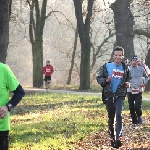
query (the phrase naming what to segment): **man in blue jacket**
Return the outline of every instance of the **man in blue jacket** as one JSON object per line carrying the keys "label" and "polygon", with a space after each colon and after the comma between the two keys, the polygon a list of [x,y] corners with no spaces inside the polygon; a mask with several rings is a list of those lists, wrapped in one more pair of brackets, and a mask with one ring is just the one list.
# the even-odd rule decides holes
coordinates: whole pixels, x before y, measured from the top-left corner
{"label": "man in blue jacket", "polygon": [[[114,62],[110,62],[106,63],[101,67],[99,72],[96,78],[98,83],[103,87],[104,97],[105,95],[106,101],[106,107],[108,114],[108,119],[109,133],[111,140],[111,146],[115,148],[119,148],[122,144],[121,137],[122,139],[122,115],[123,105],[126,94],[126,87],[129,83],[128,73],[128,68],[122,61],[124,57],[124,50],[122,47],[118,46],[114,48],[113,55]],[[115,115],[116,117],[116,125],[115,122]]]}

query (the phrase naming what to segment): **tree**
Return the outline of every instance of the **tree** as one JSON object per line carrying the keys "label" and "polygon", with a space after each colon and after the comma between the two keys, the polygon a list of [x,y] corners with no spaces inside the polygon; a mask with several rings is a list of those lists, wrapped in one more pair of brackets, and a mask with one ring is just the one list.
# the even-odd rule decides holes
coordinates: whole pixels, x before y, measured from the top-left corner
{"label": "tree", "polygon": [[[91,49],[90,40],[89,34],[90,32],[90,25],[92,13],[92,9],[94,1],[95,0],[88,0],[87,3],[87,12],[82,12],[82,1],[80,0],[72,0],[74,1],[75,13],[77,21],[77,24],[78,30],[81,46],[81,54],[80,71],[80,90],[86,90],[90,88],[90,47]],[[85,22],[84,24],[83,18],[83,14],[84,14],[86,18],[85,17]]]}
{"label": "tree", "polygon": [[[142,35],[148,38],[150,38],[150,32],[147,31],[142,29],[136,29],[135,28],[134,33],[138,35]],[[145,62],[148,66],[150,69],[150,49],[148,49],[148,52],[146,57]],[[150,80],[149,80],[145,88],[145,91],[150,91]]]}
{"label": "tree", "polygon": [[67,80],[67,84],[68,86],[71,82],[71,77],[74,66],[75,52],[76,54],[77,44],[78,34],[78,30],[76,27],[75,33],[75,37],[73,49],[71,60],[71,66],[69,70],[69,75]]}
{"label": "tree", "polygon": [[[29,33],[30,41],[32,45],[32,49],[33,65],[33,87],[41,87],[43,84],[43,75],[41,74],[41,70],[43,66],[43,33],[46,19],[55,11],[51,11],[46,15],[47,4],[47,0],[43,0],[42,2],[38,0],[33,0],[31,1],[27,0],[28,3],[30,8],[30,18],[29,29]],[[40,4],[42,4],[41,9],[40,11]]]}
{"label": "tree", "polygon": [[7,55],[7,50],[9,42],[9,21],[11,6],[11,1],[7,0],[0,0],[0,62],[1,62],[5,63]]}
{"label": "tree", "polygon": [[110,6],[114,13],[114,20],[116,32],[116,45],[122,46],[125,50],[125,58],[131,58],[131,57],[134,53],[133,39],[134,37],[133,27],[134,23],[133,19],[134,19],[131,11],[130,10],[130,4],[131,0],[116,0],[115,2],[110,5],[112,6]]}
{"label": "tree", "polygon": [[[150,67],[150,50],[149,48],[148,53],[146,57],[145,63],[148,64],[149,69]],[[148,80],[148,82],[145,88],[145,91],[150,91],[150,80]]]}
{"label": "tree", "polygon": [[[146,56],[145,60],[146,66],[147,64],[150,69],[150,41],[149,43],[150,35],[149,21],[150,9],[150,2],[146,0],[142,0],[141,3],[138,3],[138,7],[136,8],[139,8],[135,11],[139,12],[134,14],[140,14],[138,13],[142,14],[141,16],[137,15],[136,18],[137,16],[137,21],[136,21],[137,23],[134,30],[134,34],[139,36],[140,40],[143,36],[148,39],[144,42],[146,42],[144,45],[146,46],[144,50],[145,52],[146,50]],[[145,88],[145,91],[148,91],[146,92],[150,91],[150,80],[149,80]],[[141,24],[137,24],[140,23],[141,19],[142,21],[145,20],[144,26],[143,28],[143,23],[141,27]]]}
{"label": "tree", "polygon": [[[30,7],[30,18],[29,29],[29,33],[30,41],[32,45],[32,49],[33,67],[33,87],[41,87],[43,84],[43,75],[41,74],[41,70],[43,66],[43,31],[45,23],[46,17],[46,8],[47,0],[44,0],[42,4],[42,8],[40,13],[40,8],[38,0],[32,0],[31,2],[28,0],[27,1]],[[34,9],[35,11],[35,19],[34,16]]]}
{"label": "tree", "polygon": [[[44,28],[46,20],[47,19],[53,14],[58,12],[65,17],[66,17],[63,13],[59,11],[54,11],[51,7],[49,8],[53,11],[46,12],[48,8],[47,3],[48,3],[47,0],[40,1],[38,0],[27,0],[28,4],[30,8],[30,18],[29,29],[29,33],[30,41],[32,45],[32,49],[33,65],[33,87],[41,87],[43,84],[43,75],[41,74],[41,70],[43,66],[43,36]],[[56,19],[58,19],[56,15],[55,14]]]}

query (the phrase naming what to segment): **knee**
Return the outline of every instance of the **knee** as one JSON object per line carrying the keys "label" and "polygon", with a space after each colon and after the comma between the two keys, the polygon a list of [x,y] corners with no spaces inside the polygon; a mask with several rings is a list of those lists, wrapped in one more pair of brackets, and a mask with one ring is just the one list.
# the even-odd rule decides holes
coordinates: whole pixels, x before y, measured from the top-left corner
{"label": "knee", "polygon": [[135,106],[135,109],[136,111],[141,110],[141,106]]}
{"label": "knee", "polygon": [[117,113],[116,116],[117,121],[118,120],[122,119],[122,114],[121,113]]}

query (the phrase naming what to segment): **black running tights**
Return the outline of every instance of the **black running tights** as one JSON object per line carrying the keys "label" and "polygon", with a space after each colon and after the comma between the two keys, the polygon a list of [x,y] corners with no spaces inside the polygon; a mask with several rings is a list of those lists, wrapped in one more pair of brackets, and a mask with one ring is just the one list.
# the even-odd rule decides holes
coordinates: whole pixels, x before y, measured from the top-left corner
{"label": "black running tights", "polygon": [[8,150],[8,145],[9,147],[8,140],[9,142],[8,137],[9,131],[0,131],[0,149],[3,150]]}

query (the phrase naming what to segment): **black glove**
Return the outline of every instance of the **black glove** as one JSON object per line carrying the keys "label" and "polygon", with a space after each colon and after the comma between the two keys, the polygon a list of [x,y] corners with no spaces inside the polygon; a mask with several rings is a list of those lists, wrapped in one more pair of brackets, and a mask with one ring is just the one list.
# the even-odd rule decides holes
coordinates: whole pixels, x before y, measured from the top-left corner
{"label": "black glove", "polygon": [[104,105],[105,103],[106,105],[106,100],[102,100]]}

